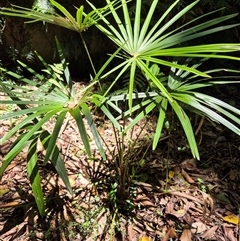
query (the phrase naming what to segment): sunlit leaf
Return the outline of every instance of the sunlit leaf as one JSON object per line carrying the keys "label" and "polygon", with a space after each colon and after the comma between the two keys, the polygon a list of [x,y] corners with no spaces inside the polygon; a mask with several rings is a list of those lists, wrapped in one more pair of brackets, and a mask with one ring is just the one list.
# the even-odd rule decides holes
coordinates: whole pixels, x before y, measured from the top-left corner
{"label": "sunlit leaf", "polygon": [[223,220],[230,223],[237,225],[239,224],[239,217],[235,215],[231,214],[233,215],[228,215],[223,217]]}
{"label": "sunlit leaf", "polygon": [[48,146],[45,157],[44,162],[45,165],[47,161],[48,161],[50,156],[51,156],[54,151],[54,149],[56,146],[56,142],[64,120],[67,113],[67,110],[66,110],[64,111],[63,111],[58,115],[57,120],[54,127],[50,140],[48,144]]}
{"label": "sunlit leaf", "polygon": [[45,215],[45,204],[43,196],[39,171],[37,161],[38,161],[37,152],[36,154],[37,148],[37,139],[34,139],[32,143],[30,145],[28,150],[27,159],[27,170],[30,182],[33,192],[34,196],[38,209],[39,212],[42,217]]}
{"label": "sunlit leaf", "polygon": [[11,189],[5,188],[0,187],[0,197],[9,192],[10,190]]}
{"label": "sunlit leaf", "polygon": [[167,108],[168,104],[168,100],[165,98],[163,98],[161,104],[160,103],[159,115],[157,123],[156,131],[155,132],[153,142],[153,149],[154,151],[157,146],[159,141],[159,140],[161,136],[162,130],[164,123],[166,115]]}
{"label": "sunlit leaf", "polygon": [[172,105],[174,111],[178,117],[179,120],[183,128],[185,133],[188,140],[189,146],[190,144],[191,151],[194,157],[198,159],[200,158],[196,142],[195,137],[190,120],[186,113],[185,112],[179,104],[175,101],[171,102],[170,101],[171,107]]}
{"label": "sunlit leaf", "polygon": [[[56,144],[49,158],[50,161],[53,165],[59,175],[63,181],[68,191],[72,194],[72,188],[69,180],[68,175],[64,162],[62,158],[59,150]],[[51,135],[48,131],[43,131],[40,137],[40,139],[46,151],[48,148],[48,146]]]}
{"label": "sunlit leaf", "polygon": [[148,236],[144,235],[137,241],[151,241],[151,240]]}
{"label": "sunlit leaf", "polygon": [[79,107],[78,106],[70,110],[71,115],[72,115],[76,122],[79,132],[80,135],[82,139],[84,146],[89,157],[92,157],[92,152],[91,154],[89,139],[86,130],[85,125],[83,121],[82,114]]}
{"label": "sunlit leaf", "polygon": [[168,179],[172,179],[174,177],[175,173],[174,171],[169,171],[168,177],[170,178]]}
{"label": "sunlit leaf", "polygon": [[92,132],[93,136],[94,139],[98,148],[103,159],[106,159],[105,153],[103,148],[99,134],[95,125],[94,122],[93,118],[90,111],[88,107],[84,102],[81,106],[83,112],[88,122],[88,124]]}

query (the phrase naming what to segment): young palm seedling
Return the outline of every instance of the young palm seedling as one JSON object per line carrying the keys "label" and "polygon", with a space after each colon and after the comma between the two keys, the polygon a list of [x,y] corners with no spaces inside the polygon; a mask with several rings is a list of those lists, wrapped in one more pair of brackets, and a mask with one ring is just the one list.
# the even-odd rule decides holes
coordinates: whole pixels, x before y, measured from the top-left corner
{"label": "young palm seedling", "polygon": [[[1,140],[2,143],[17,134],[18,136],[11,149],[6,155],[0,168],[0,177],[12,161],[24,148],[28,146],[27,157],[27,171],[38,208],[41,215],[44,215],[45,207],[42,190],[38,165],[37,146],[39,140],[46,151],[44,165],[50,160],[71,194],[72,192],[64,162],[56,143],[58,137],[62,126],[68,112],[75,120],[87,154],[91,159],[92,153],[90,147],[89,140],[83,120],[83,116],[85,116],[93,135],[95,141],[101,155],[105,160],[105,154],[88,105],[89,101],[88,91],[93,87],[96,82],[83,89],[78,90],[74,90],[71,77],[61,48],[58,41],[56,41],[60,57],[62,61],[61,64],[49,65],[38,55],[38,57],[42,62],[46,69],[43,76],[27,66],[23,63],[19,62],[20,65],[28,70],[36,79],[32,80],[19,75],[3,68],[0,69],[4,74],[16,79],[21,86],[15,84],[0,82],[0,87],[12,100],[1,100],[0,103],[6,105],[17,105],[20,109],[0,116],[0,121],[5,119],[21,117],[21,121],[16,124]],[[56,118],[54,129],[51,134],[46,128],[45,125],[51,118]]]}

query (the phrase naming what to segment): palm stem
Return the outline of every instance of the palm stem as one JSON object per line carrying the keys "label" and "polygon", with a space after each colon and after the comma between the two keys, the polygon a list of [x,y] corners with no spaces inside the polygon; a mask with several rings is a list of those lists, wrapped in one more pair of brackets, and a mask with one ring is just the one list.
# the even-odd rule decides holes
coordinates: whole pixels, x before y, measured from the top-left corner
{"label": "palm stem", "polygon": [[[88,58],[89,60],[94,73],[94,77],[95,76],[97,75],[96,70],[93,63],[90,53],[88,50],[88,48],[82,34],[82,32],[79,32],[82,42],[88,56]],[[99,87],[101,91],[102,89],[101,85],[98,80]]]}

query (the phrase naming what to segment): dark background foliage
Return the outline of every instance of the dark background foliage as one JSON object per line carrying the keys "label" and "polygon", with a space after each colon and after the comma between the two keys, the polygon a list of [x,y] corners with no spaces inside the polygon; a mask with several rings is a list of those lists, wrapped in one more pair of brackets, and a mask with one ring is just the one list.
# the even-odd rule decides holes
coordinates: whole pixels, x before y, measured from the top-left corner
{"label": "dark background foliage", "polygon": [[[9,69],[18,70],[16,60],[20,60],[39,71],[42,67],[39,62],[35,59],[33,51],[36,50],[48,63],[52,63],[58,61],[55,43],[55,35],[58,38],[64,50],[67,59],[70,64],[70,69],[75,77],[85,78],[89,78],[89,74],[91,73],[91,67],[80,39],[79,34],[74,32],[54,25],[38,22],[29,24],[25,23],[26,19],[7,17],[1,17],[1,29],[0,58],[3,65]],[[84,33],[84,36],[91,54],[93,57],[96,67],[100,66],[107,58],[106,53],[111,50],[108,39],[101,34],[94,26]],[[64,1],[57,1],[64,6],[75,17],[76,10],[74,6],[84,5],[86,12],[91,10],[86,1],[81,0],[79,1],[74,1],[70,0]],[[21,1],[21,5],[18,0],[13,0],[11,3],[25,7],[31,8],[34,4],[34,1]],[[98,7],[104,6],[105,1],[91,1]],[[0,5],[1,7],[5,6],[9,7],[10,3],[2,0]]]}
{"label": "dark background foliage", "polygon": [[[76,78],[87,79],[92,72],[91,67],[80,39],[78,33],[52,25],[40,22],[36,23],[26,24],[24,19],[16,18],[10,18],[0,17],[0,58],[3,65],[8,68],[21,71],[18,66],[16,60],[20,60],[39,71],[42,67],[39,62],[35,59],[33,50],[36,50],[48,63],[57,62],[57,56],[54,38],[57,36],[65,52],[67,59],[70,64],[70,69],[72,73]],[[186,14],[180,21],[176,22],[172,29],[179,27],[185,23],[203,14],[221,8],[225,8],[210,17],[215,17],[233,13],[240,12],[240,0],[201,0],[199,4]],[[112,43],[95,28],[93,27],[84,33],[84,36],[96,67],[98,69],[107,58],[107,53],[114,52],[114,47]],[[189,45],[223,42],[240,42],[240,27],[213,34],[187,43]],[[64,6],[74,17],[76,11],[75,6],[84,5],[86,12],[91,10],[85,0],[59,0],[58,2]],[[22,0],[21,3],[17,0],[8,1],[0,0],[0,6],[10,6],[10,3],[30,8],[33,6],[38,7],[38,0]],[[161,15],[174,1],[172,0],[159,1],[157,10],[155,14],[155,21],[157,21]],[[207,63],[213,68],[223,66],[226,68],[240,67],[238,66],[232,66],[233,62],[221,60],[212,60]],[[166,22],[179,11],[192,2],[189,0],[179,1],[179,5],[169,14],[165,20]],[[143,0],[143,6],[142,10],[143,18],[147,12],[151,1]],[[98,7],[104,6],[106,1],[92,0],[91,2]],[[131,1],[130,15],[134,16],[135,12],[135,1]],[[240,23],[240,17],[239,16],[228,21],[227,24]],[[240,53],[234,53],[239,57]],[[167,69],[162,71],[168,71]]]}

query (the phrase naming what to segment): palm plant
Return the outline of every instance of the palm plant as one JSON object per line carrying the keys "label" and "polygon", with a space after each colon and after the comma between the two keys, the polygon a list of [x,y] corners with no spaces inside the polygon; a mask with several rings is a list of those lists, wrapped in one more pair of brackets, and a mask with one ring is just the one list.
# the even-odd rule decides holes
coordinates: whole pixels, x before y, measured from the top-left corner
{"label": "palm plant", "polygon": [[[152,72],[167,89],[169,89],[172,97],[176,101],[184,115],[184,120],[183,122],[177,111],[175,111],[181,121],[185,131],[193,127],[185,121],[189,119],[188,113],[191,112],[198,115],[207,117],[211,121],[222,124],[240,136],[240,129],[238,126],[240,122],[240,110],[232,106],[227,103],[209,95],[202,93],[201,89],[211,86],[228,84],[233,83],[238,83],[239,75],[240,71],[228,69],[216,69],[205,71],[202,73],[214,75],[215,72],[217,75],[210,78],[205,78],[189,72],[172,67],[169,75],[165,76],[160,72],[160,68],[155,64],[149,67]],[[112,122],[119,135],[115,135],[118,151],[117,159],[115,161],[119,176],[117,190],[120,198],[128,196],[128,190],[130,181],[129,174],[129,167],[131,160],[131,153],[129,156],[129,151],[133,153],[134,146],[129,145],[126,149],[125,144],[128,134],[136,125],[155,109],[157,109],[159,113],[157,125],[153,139],[153,147],[155,148],[158,144],[163,128],[168,120],[166,113],[170,105],[167,97],[163,96],[157,87],[152,82],[148,92],[141,92],[133,93],[132,98],[139,102],[133,106],[132,111],[128,110],[124,111],[120,108],[118,103],[122,102],[126,103],[130,98],[130,94],[122,94],[106,97],[94,94],[92,98],[101,99],[99,106]],[[190,68],[197,69],[207,59],[203,59],[197,64],[193,64]],[[118,115],[113,117],[109,107],[113,108]],[[195,142],[195,135],[192,134],[189,141]],[[192,62],[188,59],[185,64],[187,66]],[[123,125],[119,125],[118,120],[123,120]],[[223,75],[227,72],[235,75]],[[231,81],[225,79],[233,78]]]}
{"label": "palm plant", "polygon": [[[116,23],[117,27],[109,22],[109,20],[99,12],[99,17],[105,23],[95,25],[114,42],[119,48],[109,59],[96,76],[97,80],[100,76],[103,78],[118,70],[118,74],[113,83],[106,92],[106,95],[115,83],[117,82],[126,71],[130,71],[128,90],[128,95],[115,96],[114,98],[120,100],[124,100],[128,99],[129,110],[128,114],[133,113],[133,98],[137,98],[141,94],[134,94],[134,86],[136,69],[139,68],[158,91],[155,93],[141,93],[144,98],[154,96],[154,103],[150,101],[145,103],[146,107],[145,111],[140,115],[144,116],[156,107],[159,108],[159,115],[156,132],[153,143],[153,149],[155,149],[158,142],[165,118],[165,114],[168,104],[172,107],[181,123],[189,143],[193,156],[199,159],[199,154],[192,127],[189,117],[179,103],[181,101],[200,110],[203,114],[210,115],[214,114],[207,109],[202,107],[199,103],[212,107],[217,111],[221,110],[213,102],[217,100],[207,98],[199,95],[190,96],[190,90],[203,86],[195,84],[188,83],[189,87],[182,93],[172,93],[172,91],[179,91],[183,89],[183,84],[179,84],[179,80],[169,77],[168,84],[166,87],[162,82],[150,68],[153,64],[166,66],[180,71],[175,73],[191,73],[206,78],[210,78],[211,71],[201,72],[196,68],[174,62],[163,60],[162,57],[168,56],[177,58],[181,57],[202,58],[222,58],[234,60],[240,60],[240,59],[232,56],[222,54],[239,50],[240,44],[214,44],[194,46],[181,46],[184,42],[231,28],[238,26],[240,24],[234,24],[223,26],[211,27],[236,16],[238,14],[233,14],[216,18],[199,24],[194,24],[198,21],[216,11],[211,12],[194,19],[180,27],[169,32],[166,31],[194,6],[200,1],[195,1],[187,6],[166,23],[163,25],[163,21],[179,1],[175,1],[159,19],[152,28],[150,24],[157,6],[158,0],[153,0],[144,22],[141,23],[141,14],[142,0],[136,1],[136,13],[133,22],[129,15],[128,4],[126,0],[122,0],[122,5],[123,19],[120,18],[118,13],[112,4],[110,0],[106,0],[111,10],[112,15]],[[215,112],[215,116],[219,122],[225,125],[239,135],[239,130],[240,129],[221,118]],[[110,71],[104,74],[105,68],[113,58],[119,58],[121,63]],[[240,112],[225,104],[224,107],[238,115]],[[230,114],[229,118],[238,123],[239,119]],[[228,114],[222,110],[219,113]],[[133,126],[136,121],[134,121],[129,127]],[[89,3],[95,11],[93,4]],[[217,102],[221,106],[220,101]]]}
{"label": "palm plant", "polygon": [[[9,96],[12,100],[1,100],[0,103],[6,105],[16,104],[20,109],[15,112],[11,112],[0,116],[0,121],[5,119],[23,117],[21,121],[8,132],[1,140],[2,143],[18,133],[21,129],[21,133],[14,143],[11,149],[4,158],[0,171],[0,176],[2,176],[7,167],[11,162],[24,148],[28,146],[27,165],[28,174],[33,192],[39,212],[43,216],[45,211],[45,207],[42,190],[38,165],[37,146],[39,139],[46,151],[44,162],[45,165],[49,159],[60,176],[69,192],[72,193],[72,189],[70,185],[66,169],[58,148],[56,142],[67,113],[70,113],[75,120],[87,154],[91,159],[92,155],[89,142],[84,122],[82,116],[85,116],[92,132],[96,144],[102,157],[105,158],[105,154],[88,105],[88,91],[93,87],[94,83],[87,87],[78,91],[74,90],[68,67],[58,41],[56,41],[60,57],[62,61],[61,64],[49,65],[38,55],[38,57],[46,68],[45,71],[49,77],[47,78],[43,75],[39,74],[27,66],[19,60],[19,64],[35,76],[35,80],[29,79],[15,73],[2,68],[3,77],[0,83],[0,90]],[[56,123],[51,134],[44,125],[51,119],[56,117]],[[6,76],[13,78],[25,85],[21,87],[13,83],[4,82]]]}
{"label": "palm plant", "polygon": [[[9,84],[0,82],[0,88],[11,97],[12,101],[0,101],[4,104],[17,104],[21,110],[0,117],[0,120],[25,115],[24,119],[3,137],[2,141],[7,139],[21,129],[25,129],[9,153],[4,157],[4,161],[0,169],[0,177],[12,159],[28,144],[28,172],[40,214],[44,215],[44,205],[40,182],[40,178],[37,165],[36,144],[39,139],[47,151],[44,162],[46,162],[49,158],[71,192],[71,190],[64,165],[56,145],[56,141],[62,124],[67,113],[71,114],[77,123],[87,154],[91,157],[91,152],[83,121],[82,114],[86,117],[102,157],[105,158],[103,149],[89,109],[87,103],[92,103],[100,108],[112,122],[120,136],[119,140],[123,140],[127,132],[137,123],[153,110],[157,108],[159,112],[159,116],[153,143],[153,149],[155,149],[160,137],[165,119],[168,106],[172,107],[181,123],[187,137],[193,156],[199,159],[198,149],[190,120],[184,109],[184,104],[192,107],[200,113],[216,119],[239,135],[239,128],[233,123],[239,123],[239,110],[221,101],[193,90],[206,86],[221,83],[208,80],[216,70],[202,72],[197,69],[197,65],[191,66],[163,60],[164,56],[199,58],[222,58],[240,60],[237,58],[221,54],[240,50],[240,44],[216,44],[185,47],[180,46],[185,42],[239,25],[237,24],[217,27],[213,26],[236,16],[236,13],[197,24],[195,22],[214,12],[208,13],[193,20],[176,29],[167,32],[171,26],[200,1],[198,0],[187,6],[168,22],[163,25],[163,21],[180,0],[174,2],[153,26],[150,25],[158,0],[153,0],[144,22],[141,24],[141,14],[142,0],[136,1],[136,12],[133,23],[129,15],[128,1],[124,0],[111,1],[106,0],[107,4],[105,8],[97,9],[89,2],[93,9],[92,13],[86,14],[81,6],[77,11],[75,18],[62,6],[53,0],[49,1],[62,12],[65,17],[52,13],[44,13],[19,7],[11,8],[1,8],[0,14],[29,18],[35,21],[44,21],[64,27],[79,32],[87,51],[82,32],[94,24],[119,47],[96,74],[88,87],[75,94],[65,59],[58,43],[59,54],[62,61],[60,67],[48,65],[39,57],[43,62],[48,73],[51,77],[46,79],[22,63],[19,63],[38,78],[38,83],[1,68],[3,72],[26,83],[31,86],[36,87],[39,91],[30,91],[25,87],[19,87]],[[109,97],[108,94],[113,86],[127,70],[130,74],[128,88],[128,93]],[[147,92],[133,93],[137,67],[144,74],[152,87]],[[89,97],[89,92],[96,83],[101,85],[101,81],[114,72],[118,72],[116,78],[104,94],[95,93]],[[123,147],[119,146],[119,158],[119,177],[127,175],[128,163],[123,155]],[[52,134],[42,127],[53,115],[58,117]],[[168,66],[171,70],[171,76],[159,77],[158,65]],[[122,62],[110,71],[105,72],[107,66],[115,58],[119,58]],[[128,103],[129,110],[123,111],[117,104],[120,100]],[[116,28],[105,16],[110,13],[116,22]],[[130,120],[129,125],[120,126],[118,119]],[[123,188],[127,178],[120,179],[119,189]],[[123,20],[118,14],[117,9],[123,9]],[[109,107],[113,108],[120,115],[114,116]],[[202,77],[206,82],[193,81],[198,77]],[[138,99],[142,103],[133,105],[133,99]],[[65,83],[61,77],[62,72],[65,76]],[[12,91],[12,88],[18,90],[22,89],[25,91]],[[221,115],[228,115],[228,120]],[[35,94],[35,98],[31,99],[33,93]],[[101,18],[103,24],[98,23]]]}
{"label": "palm plant", "polygon": [[[88,87],[77,92],[74,91],[73,84],[71,78],[63,52],[58,41],[56,40],[58,50],[61,61],[61,64],[55,65],[49,65],[36,53],[38,57],[45,67],[45,72],[51,77],[47,78],[37,73],[22,62],[18,61],[21,66],[25,68],[36,77],[36,80],[29,79],[3,68],[0,69],[3,74],[3,80],[0,84],[0,90],[9,96],[12,100],[1,100],[0,103],[6,105],[16,104],[21,110],[0,116],[0,120],[22,116],[25,118],[5,135],[0,141],[2,143],[13,136],[21,129],[25,130],[17,139],[14,143],[9,153],[4,157],[2,165],[0,168],[0,177],[14,158],[28,145],[27,166],[28,174],[33,192],[40,215],[44,216],[45,212],[45,205],[38,166],[37,145],[39,139],[46,151],[44,163],[46,163],[49,159],[62,179],[69,192],[72,193],[72,191],[65,166],[56,143],[60,130],[67,113],[70,113],[76,121],[86,152],[91,159],[92,155],[90,146],[83,120],[82,115],[85,116],[92,132],[96,144],[102,157],[106,159],[103,148],[88,105],[89,97],[88,93],[98,81],[93,81]],[[75,19],[62,5],[53,0],[50,0],[51,4],[59,10],[64,16],[64,17],[48,9],[41,11],[38,9],[29,9],[13,5],[14,8],[0,8],[0,14],[9,16],[21,17],[34,20],[28,22],[42,21],[64,27],[79,33],[82,41],[87,53],[94,72],[95,68],[82,34],[85,31],[99,20],[98,12],[104,15],[110,14],[108,5],[102,8],[94,10],[87,14],[84,13],[84,7],[80,6],[77,10]],[[51,133],[42,126],[55,116],[57,117],[53,132]],[[12,78],[23,83],[29,87],[20,87],[4,81],[5,76]],[[112,5],[117,7],[119,1],[115,1]],[[61,77],[64,72],[65,78]],[[95,98],[91,98],[93,102]]]}

